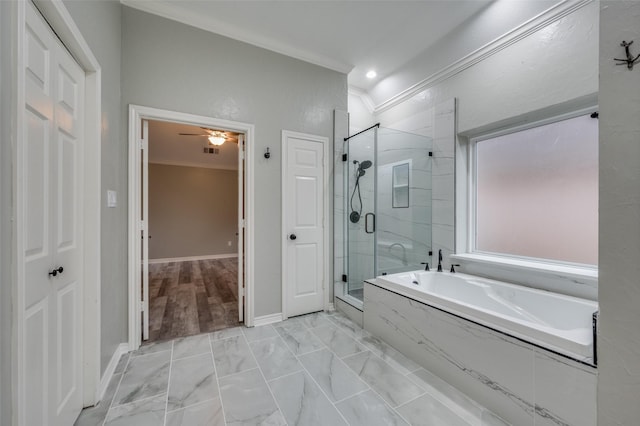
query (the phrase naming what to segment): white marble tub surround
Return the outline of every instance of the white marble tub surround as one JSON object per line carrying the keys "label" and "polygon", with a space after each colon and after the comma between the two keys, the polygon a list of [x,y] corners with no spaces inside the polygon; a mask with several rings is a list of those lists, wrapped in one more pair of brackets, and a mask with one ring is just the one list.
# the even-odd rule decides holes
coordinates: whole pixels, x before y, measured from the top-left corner
{"label": "white marble tub surround", "polygon": [[[583,363],[553,353],[505,334],[415,300],[411,298],[366,282],[364,293],[364,329],[387,342],[427,370],[457,389],[462,389],[466,395],[510,423],[518,426],[559,425],[596,426],[596,369]],[[440,394],[447,394],[439,383]],[[438,385],[437,381],[430,381],[431,386]]]}
{"label": "white marble tub surround", "polygon": [[[506,426],[502,422],[453,388],[448,388],[380,339],[376,338],[338,312],[311,314],[251,330],[240,327],[220,332],[146,346],[132,354],[124,355],[99,407],[84,410],[76,426],[117,425],[158,426],[290,425],[309,426],[345,425],[362,426],[412,425],[419,426]],[[124,378],[138,376],[152,368],[162,377],[169,378],[163,387],[155,387],[132,402],[119,403],[113,396],[119,393]],[[322,348],[303,354],[294,352],[297,347],[307,346],[309,342],[322,342]],[[292,346],[278,332],[285,332],[298,337]],[[230,362],[231,357],[241,358],[240,362]],[[129,379],[123,386],[129,388],[133,385]]]}
{"label": "white marble tub surround", "polygon": [[387,289],[426,304],[443,310],[542,347],[584,362],[593,363],[593,352],[594,348],[592,314],[599,309],[597,302],[589,300],[511,284],[461,273],[416,271],[378,277],[373,283]]}

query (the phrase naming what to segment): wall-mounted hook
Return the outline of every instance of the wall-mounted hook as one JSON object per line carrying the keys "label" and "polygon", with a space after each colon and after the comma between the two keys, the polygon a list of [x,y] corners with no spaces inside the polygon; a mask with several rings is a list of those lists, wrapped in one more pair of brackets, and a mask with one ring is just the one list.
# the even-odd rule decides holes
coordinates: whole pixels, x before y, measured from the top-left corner
{"label": "wall-mounted hook", "polygon": [[633,41],[627,42],[623,40],[620,45],[625,48],[626,59],[622,59],[614,58],[614,60],[620,62],[615,65],[625,65],[626,63],[628,70],[632,70],[635,63],[640,57],[640,54],[634,57],[630,52],[630,47],[633,43]]}
{"label": "wall-mounted hook", "polygon": [[271,155],[268,147],[267,146],[265,153],[264,152],[264,157],[265,159],[269,159]]}

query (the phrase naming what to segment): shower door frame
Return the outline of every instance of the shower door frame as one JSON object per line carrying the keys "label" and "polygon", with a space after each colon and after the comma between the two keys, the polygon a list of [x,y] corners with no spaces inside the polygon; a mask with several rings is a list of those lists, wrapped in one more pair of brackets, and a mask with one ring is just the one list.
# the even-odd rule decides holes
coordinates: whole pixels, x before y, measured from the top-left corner
{"label": "shower door frame", "polygon": [[[344,270],[346,275],[346,282],[343,282],[341,299],[360,310],[363,310],[363,301],[349,294],[350,275],[351,277],[349,248],[350,244],[349,220],[350,208],[350,168],[349,166],[352,162],[350,146],[351,138],[357,137],[369,131],[373,131],[373,163],[370,171],[373,175],[373,212],[374,216],[373,247],[373,274],[370,278],[374,278],[377,274],[377,213],[378,207],[377,203],[378,155],[377,149],[378,141],[378,133],[380,126],[380,122],[369,128],[354,134],[344,141],[343,146],[343,155],[346,155],[346,160],[343,160],[344,211],[343,222],[344,248],[343,272]],[[365,220],[366,213],[361,216],[360,220]]]}

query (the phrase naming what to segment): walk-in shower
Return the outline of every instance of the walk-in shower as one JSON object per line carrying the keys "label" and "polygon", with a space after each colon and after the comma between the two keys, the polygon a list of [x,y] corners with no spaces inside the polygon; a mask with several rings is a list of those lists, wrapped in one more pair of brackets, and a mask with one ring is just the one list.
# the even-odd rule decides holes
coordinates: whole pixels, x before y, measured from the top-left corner
{"label": "walk-in shower", "polygon": [[345,139],[343,149],[343,203],[344,211],[343,226],[344,232],[343,293],[338,295],[351,302],[362,301],[363,280],[380,275],[419,269],[421,262],[430,261],[431,239],[431,157],[432,142],[428,137],[387,128],[382,128],[377,125]]}

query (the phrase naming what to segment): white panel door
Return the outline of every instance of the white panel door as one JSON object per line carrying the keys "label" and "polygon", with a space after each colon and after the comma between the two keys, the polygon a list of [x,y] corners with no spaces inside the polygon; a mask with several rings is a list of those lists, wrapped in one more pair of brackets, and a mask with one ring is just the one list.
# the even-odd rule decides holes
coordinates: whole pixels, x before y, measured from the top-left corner
{"label": "white panel door", "polygon": [[283,167],[283,218],[285,237],[284,263],[285,267],[283,274],[285,292],[283,312],[287,317],[323,310],[324,304],[325,258],[324,219],[324,155],[326,139],[284,132],[283,141],[283,152],[285,156]]}
{"label": "white panel door", "polygon": [[23,287],[21,346],[19,350],[22,411],[19,415],[23,425],[72,425],[82,408],[82,324],[82,203],[81,196],[83,145],[84,72],[59,42],[31,3],[27,2],[25,36],[25,102],[23,116],[25,143],[19,149],[17,171],[22,187],[18,194],[19,211],[18,224],[19,285]]}

